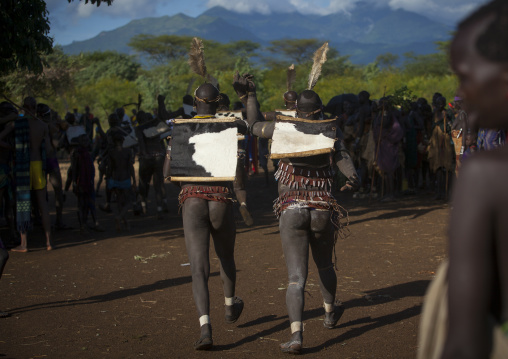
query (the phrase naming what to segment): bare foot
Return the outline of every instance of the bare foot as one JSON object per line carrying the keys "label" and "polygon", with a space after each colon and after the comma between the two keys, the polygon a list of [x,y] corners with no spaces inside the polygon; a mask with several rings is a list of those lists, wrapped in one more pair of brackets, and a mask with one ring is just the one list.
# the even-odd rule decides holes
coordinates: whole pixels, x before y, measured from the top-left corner
{"label": "bare foot", "polygon": [[11,250],[9,251],[16,252],[24,253],[28,252],[28,249],[26,247],[18,246],[14,248],[9,249]]}

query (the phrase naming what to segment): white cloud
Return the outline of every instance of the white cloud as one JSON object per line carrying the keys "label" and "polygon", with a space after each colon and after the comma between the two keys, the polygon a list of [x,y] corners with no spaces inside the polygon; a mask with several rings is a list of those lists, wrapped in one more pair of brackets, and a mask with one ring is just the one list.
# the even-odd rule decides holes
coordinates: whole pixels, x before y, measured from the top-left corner
{"label": "white cloud", "polygon": [[93,14],[94,10],[94,7],[89,5],[90,4],[85,5],[84,3],[80,3],[77,8],[77,16],[81,18],[85,18],[89,17]]}
{"label": "white cloud", "polygon": [[255,12],[263,14],[298,11],[303,14],[315,14],[324,15],[336,13],[349,13],[355,7],[358,2],[367,2],[377,7],[387,5],[394,9],[402,9],[418,13],[423,15],[451,25],[465,16],[480,5],[487,2],[489,0],[277,0],[240,0],[236,1],[226,0],[208,0],[207,7],[221,6],[231,11],[242,13],[250,13]]}
{"label": "white cloud", "polygon": [[269,14],[273,12],[289,12],[297,10],[290,4],[290,1],[286,0],[280,0],[276,2],[275,1],[263,0],[252,1],[246,0],[239,0],[235,1],[227,0],[209,0],[206,5],[209,8],[219,6],[235,12],[242,13],[254,13]]}
{"label": "white cloud", "polygon": [[424,15],[432,19],[432,18],[442,22],[448,21],[453,23],[464,17],[475,9],[480,5],[487,2],[487,0],[448,0],[444,1],[434,0],[429,1],[407,0],[390,0],[389,3],[390,7],[394,9],[402,9]]}

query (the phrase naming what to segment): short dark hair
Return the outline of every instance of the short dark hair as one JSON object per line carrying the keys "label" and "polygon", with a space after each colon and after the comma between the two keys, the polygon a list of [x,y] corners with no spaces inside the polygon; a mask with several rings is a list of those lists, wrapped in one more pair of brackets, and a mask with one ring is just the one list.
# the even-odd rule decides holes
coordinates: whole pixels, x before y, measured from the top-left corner
{"label": "short dark hair", "polygon": [[460,22],[458,29],[460,30],[490,15],[495,15],[494,19],[488,26],[484,33],[481,34],[476,41],[476,47],[479,53],[487,59],[494,62],[508,62],[508,1],[504,0],[494,0],[484,5]]}
{"label": "short dark hair", "polygon": [[23,106],[26,108],[30,108],[35,109],[37,104],[35,98],[30,96],[28,97],[26,97],[23,102]]}

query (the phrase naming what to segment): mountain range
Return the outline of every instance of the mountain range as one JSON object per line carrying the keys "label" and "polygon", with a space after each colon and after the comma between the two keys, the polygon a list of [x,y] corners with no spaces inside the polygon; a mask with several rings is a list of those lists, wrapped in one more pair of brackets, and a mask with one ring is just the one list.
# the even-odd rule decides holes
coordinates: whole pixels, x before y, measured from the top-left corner
{"label": "mountain range", "polygon": [[418,14],[403,10],[393,10],[388,7],[375,7],[366,3],[358,3],[354,10],[348,14],[340,13],[323,16],[315,15],[304,15],[300,13],[240,14],[218,7],[213,7],[195,18],[182,14],[133,20],[126,25],[110,31],[105,31],[90,39],[82,41],[77,41],[62,47],[66,54],[79,54],[80,52],[114,50],[122,53],[135,54],[127,44],[132,37],[139,34],[161,35],[166,34],[195,36],[224,43],[232,41],[249,40],[268,46],[270,41],[288,38],[316,38],[328,42],[339,51],[340,55],[350,55],[351,62],[358,64],[366,64],[372,62],[379,54],[390,53],[401,56],[405,53],[426,54],[436,52],[435,42],[449,40],[453,28]]}

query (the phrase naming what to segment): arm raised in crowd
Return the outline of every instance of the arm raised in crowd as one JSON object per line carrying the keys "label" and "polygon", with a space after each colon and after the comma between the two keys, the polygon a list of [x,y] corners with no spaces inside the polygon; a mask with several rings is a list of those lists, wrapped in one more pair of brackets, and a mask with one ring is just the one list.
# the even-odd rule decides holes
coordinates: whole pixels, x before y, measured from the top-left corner
{"label": "arm raised in crowd", "polygon": [[256,93],[256,87],[252,75],[246,74],[240,77],[237,73],[235,76],[235,83],[234,85],[235,89],[240,89],[240,91],[247,91],[247,102],[246,106],[247,110],[247,120],[252,134],[261,138],[272,138],[275,125],[275,122],[265,122],[265,119],[263,115],[260,111]]}
{"label": "arm raised in crowd", "polygon": [[165,99],[165,96],[161,95],[157,95],[158,109],[158,116],[160,120],[165,121],[179,116],[183,116],[185,113],[183,107],[181,107],[177,110],[173,112],[169,112],[166,108],[164,103]]}

